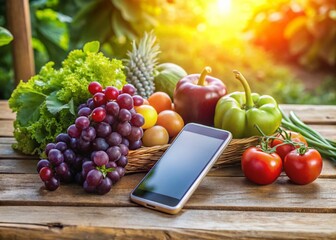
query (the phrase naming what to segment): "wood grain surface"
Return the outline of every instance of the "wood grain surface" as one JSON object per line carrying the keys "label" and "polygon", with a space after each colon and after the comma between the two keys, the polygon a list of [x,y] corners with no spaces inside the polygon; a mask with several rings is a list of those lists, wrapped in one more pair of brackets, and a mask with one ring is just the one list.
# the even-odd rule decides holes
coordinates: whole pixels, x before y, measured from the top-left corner
{"label": "wood grain surface", "polygon": [[[63,185],[54,192],[46,191],[36,171],[37,157],[24,155],[13,150],[11,145],[16,142],[12,133],[15,114],[11,113],[6,102],[0,100],[0,239],[336,239],[336,164],[325,159],[321,176],[313,183],[303,186],[292,184],[284,173],[272,184],[264,186],[255,185],[246,180],[239,166],[227,167],[210,171],[181,212],[176,215],[169,215],[140,207],[129,200],[129,194],[144,175],[143,173],[127,175],[113,187],[109,193],[103,196],[85,193],[82,187],[75,184]],[[336,106],[290,105],[281,105],[285,112],[294,110],[300,118],[326,137],[336,140]]]}

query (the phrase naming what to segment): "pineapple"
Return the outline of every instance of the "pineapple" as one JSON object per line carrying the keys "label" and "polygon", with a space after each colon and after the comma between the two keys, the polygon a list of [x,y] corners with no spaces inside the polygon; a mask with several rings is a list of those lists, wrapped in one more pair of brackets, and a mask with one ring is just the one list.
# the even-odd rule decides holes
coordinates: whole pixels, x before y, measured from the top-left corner
{"label": "pineapple", "polygon": [[125,65],[126,75],[126,81],[134,85],[137,90],[137,94],[141,95],[142,97],[147,98],[155,91],[154,76],[154,72],[157,65],[158,61],[157,57],[160,52],[159,50],[159,46],[156,42],[156,37],[153,32],[145,33],[144,37],[140,41],[137,46],[134,40],[132,43],[132,50],[127,53],[128,58]]}

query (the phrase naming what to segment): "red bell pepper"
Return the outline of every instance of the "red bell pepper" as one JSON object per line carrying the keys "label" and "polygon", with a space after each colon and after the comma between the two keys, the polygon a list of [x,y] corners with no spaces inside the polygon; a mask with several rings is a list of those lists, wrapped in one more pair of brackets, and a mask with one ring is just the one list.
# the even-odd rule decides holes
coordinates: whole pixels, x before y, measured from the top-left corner
{"label": "red bell pepper", "polygon": [[202,124],[210,126],[213,126],[214,122],[214,116],[216,104],[219,99],[227,93],[226,87],[224,83],[220,80],[216,78],[206,75],[211,72],[211,67],[205,67],[201,74],[192,74],[185,77],[180,80],[177,84],[174,93],[174,101],[175,111],[181,115],[185,123],[193,122]]}

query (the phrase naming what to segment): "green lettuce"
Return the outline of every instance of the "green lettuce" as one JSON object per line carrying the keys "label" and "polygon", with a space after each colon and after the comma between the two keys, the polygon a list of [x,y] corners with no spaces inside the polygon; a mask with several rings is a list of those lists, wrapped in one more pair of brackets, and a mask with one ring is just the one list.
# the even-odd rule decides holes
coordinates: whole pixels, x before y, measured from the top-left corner
{"label": "green lettuce", "polygon": [[74,121],[76,117],[76,110],[79,105],[86,102],[91,95],[88,91],[88,84],[93,81],[97,81],[101,83],[103,87],[110,86],[114,86],[120,89],[126,82],[122,62],[116,59],[110,59],[104,56],[99,50],[99,42],[91,42],[86,44],[82,50],[73,50],[62,63],[61,69],[54,69],[54,63],[50,62],[43,66],[38,74],[34,76],[26,82],[21,81],[13,92],[9,100],[9,105],[13,112],[16,112],[16,119],[14,122],[14,136],[17,142],[13,144],[13,148],[26,154],[39,155],[43,155],[44,149],[47,143],[53,142],[58,134],[65,131]]}

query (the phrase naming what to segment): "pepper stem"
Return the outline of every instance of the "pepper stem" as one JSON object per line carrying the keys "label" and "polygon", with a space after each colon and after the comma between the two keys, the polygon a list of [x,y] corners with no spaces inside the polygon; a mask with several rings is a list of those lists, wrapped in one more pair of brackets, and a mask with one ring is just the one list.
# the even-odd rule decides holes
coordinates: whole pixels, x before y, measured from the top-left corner
{"label": "pepper stem", "polygon": [[248,109],[252,108],[254,104],[253,103],[252,95],[251,94],[251,90],[249,85],[247,81],[243,75],[238,71],[237,70],[233,70],[233,74],[234,73],[236,78],[241,82],[244,88],[246,99],[246,108]]}
{"label": "pepper stem", "polygon": [[198,81],[197,85],[204,86],[205,80],[207,74],[211,73],[212,70],[211,67],[208,66],[204,68],[202,72]]}

